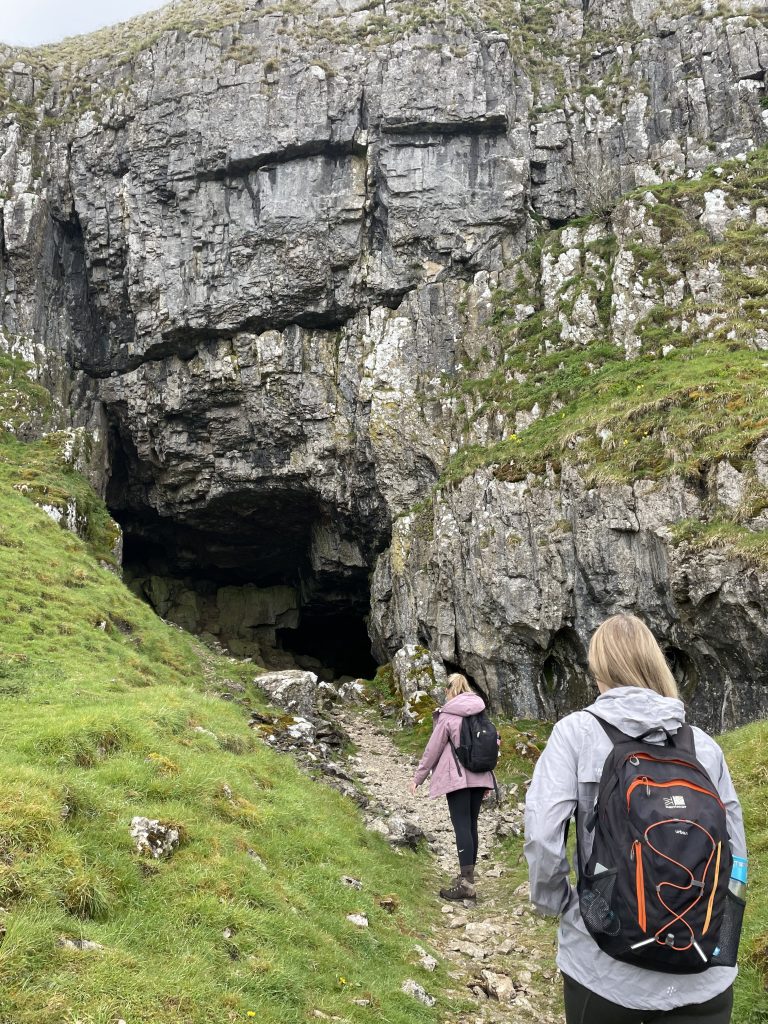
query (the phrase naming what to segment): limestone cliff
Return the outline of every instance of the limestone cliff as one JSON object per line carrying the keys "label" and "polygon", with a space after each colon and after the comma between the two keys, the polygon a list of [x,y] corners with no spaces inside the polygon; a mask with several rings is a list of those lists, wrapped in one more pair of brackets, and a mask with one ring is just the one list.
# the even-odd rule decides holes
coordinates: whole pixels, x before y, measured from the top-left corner
{"label": "limestone cliff", "polygon": [[[39,50],[0,52],[1,320],[4,349],[35,363],[35,376],[55,397],[51,426],[82,428],[88,436],[85,464],[126,532],[126,567],[161,611],[268,660],[304,624],[300,646],[332,660],[369,607],[368,574],[375,568],[371,634],[381,660],[410,640],[428,641],[450,663],[463,666],[510,711],[561,711],[581,695],[584,641],[600,615],[639,605],[666,639],[701,720],[737,721],[768,703],[760,672],[751,672],[745,703],[728,696],[764,652],[763,576],[725,552],[687,560],[671,542],[674,523],[717,513],[717,480],[738,474],[742,498],[751,477],[734,464],[760,440],[760,426],[746,432],[726,469],[691,467],[703,438],[684,438],[691,451],[650,467],[607,459],[602,477],[589,475],[612,445],[602,422],[556,447],[533,443],[511,473],[508,447],[579,398],[553,382],[559,365],[517,366],[521,353],[582,352],[581,377],[600,364],[590,346],[608,346],[626,369],[667,347],[648,331],[675,333],[674,351],[728,335],[752,355],[765,341],[758,324],[764,264],[740,293],[729,275],[740,256],[722,246],[738,228],[749,245],[759,246],[765,211],[704,169],[735,159],[754,170],[750,155],[765,142],[768,23],[760,4],[656,4],[643,0],[358,4],[188,0],[108,32]],[[641,197],[668,181],[705,183],[689,204]],[[708,257],[704,266],[664,262],[671,238]],[[655,203],[685,220],[658,225],[647,212]],[[691,315],[671,324],[658,313],[686,303]],[[710,651],[712,628],[734,633]],[[715,468],[729,452],[722,447],[705,454]],[[702,327],[697,307],[716,318]],[[546,401],[531,391],[540,376]]]}

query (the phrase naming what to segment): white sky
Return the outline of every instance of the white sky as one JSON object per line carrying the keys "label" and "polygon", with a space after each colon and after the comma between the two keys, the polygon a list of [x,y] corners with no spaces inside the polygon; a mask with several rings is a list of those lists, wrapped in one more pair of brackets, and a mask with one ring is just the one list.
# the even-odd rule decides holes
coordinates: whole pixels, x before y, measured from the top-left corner
{"label": "white sky", "polygon": [[81,34],[125,20],[137,14],[161,7],[167,0],[0,0],[0,41],[7,44],[31,46],[60,40],[66,36]]}

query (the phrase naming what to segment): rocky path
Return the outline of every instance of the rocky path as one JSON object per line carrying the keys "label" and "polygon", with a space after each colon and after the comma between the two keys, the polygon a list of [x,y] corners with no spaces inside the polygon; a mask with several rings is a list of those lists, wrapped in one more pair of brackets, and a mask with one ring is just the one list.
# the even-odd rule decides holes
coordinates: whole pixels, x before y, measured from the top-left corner
{"label": "rocky path", "polygon": [[[477,903],[443,904],[440,924],[435,927],[430,944],[447,965],[450,989],[430,991],[439,999],[449,995],[462,1009],[446,1019],[446,1024],[488,1024],[535,1021],[550,1024],[562,1021],[560,987],[554,960],[554,929],[551,922],[541,921],[530,908],[526,883],[515,886],[498,843],[498,833],[509,834],[522,826],[522,805],[514,804],[482,810],[479,825],[481,852],[477,875]],[[453,834],[445,800],[430,801],[421,791],[413,798],[407,789],[417,760],[402,753],[371,717],[345,709],[336,718],[359,749],[347,762],[347,769],[370,798],[369,826],[386,833],[389,822],[415,823],[424,831],[440,871],[435,872],[435,897],[442,881],[456,873],[456,856]]]}
{"label": "rocky path", "polygon": [[[413,777],[416,761],[399,751],[387,734],[377,727],[374,721],[360,714],[347,712],[339,716],[339,722],[358,748],[359,753],[351,757],[349,765],[374,805],[380,805],[386,809],[387,815],[416,823],[427,834],[428,843],[443,871],[455,875],[457,860],[454,836],[445,799],[430,800],[427,793],[428,783],[421,787],[414,798],[407,789]],[[488,852],[494,843],[498,816],[482,812],[478,827],[481,849]]]}

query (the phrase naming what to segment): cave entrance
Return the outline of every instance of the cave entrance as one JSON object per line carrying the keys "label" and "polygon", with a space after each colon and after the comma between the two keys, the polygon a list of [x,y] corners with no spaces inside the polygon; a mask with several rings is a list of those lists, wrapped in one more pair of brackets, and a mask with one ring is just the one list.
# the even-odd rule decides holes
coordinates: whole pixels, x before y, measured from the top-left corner
{"label": "cave entrance", "polygon": [[372,677],[376,670],[367,629],[370,596],[368,560],[372,557],[350,528],[306,490],[283,487],[226,494],[178,517],[158,515],[143,499],[141,481],[134,472],[128,481],[116,458],[106,501],[124,533],[123,565],[126,582],[162,616],[211,643],[216,642],[238,657],[249,658],[269,669],[305,668],[329,682],[347,677]]}

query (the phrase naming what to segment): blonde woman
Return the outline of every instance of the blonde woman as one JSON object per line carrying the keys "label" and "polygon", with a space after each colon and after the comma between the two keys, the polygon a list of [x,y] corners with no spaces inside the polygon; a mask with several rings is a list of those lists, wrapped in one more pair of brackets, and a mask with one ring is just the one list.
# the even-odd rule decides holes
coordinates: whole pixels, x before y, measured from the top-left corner
{"label": "blonde woman", "polygon": [[430,799],[446,796],[456,839],[460,873],[451,885],[440,890],[440,896],[447,900],[476,899],[474,871],[478,855],[478,835],[477,824],[483,797],[495,785],[492,771],[474,773],[459,764],[454,748],[459,747],[462,721],[465,717],[478,714],[486,710],[482,698],[473,691],[464,675],[456,673],[449,676],[444,706],[435,711],[432,734],[421,759],[410,787],[413,796],[431,772]]}
{"label": "blonde woman", "polygon": [[[639,965],[638,951],[617,959],[607,953],[588,930],[581,913],[578,893],[571,886],[565,842],[569,820],[576,811],[578,862],[586,866],[595,839],[595,806],[603,767],[609,755],[624,753],[615,730],[631,738],[626,750],[641,746],[639,772],[655,760],[679,774],[683,752],[695,748],[695,758],[717,793],[701,788],[721,816],[725,832],[725,862],[728,840],[734,857],[747,857],[741,810],[721,749],[703,730],[684,728],[685,712],[674,680],[662,652],[648,628],[637,617],[623,613],[606,620],[593,635],[589,651],[589,665],[600,694],[587,711],[572,713],[557,723],[534,772],[526,802],[526,855],[529,866],[531,900],[541,913],[560,916],[557,961],[564,978],[566,1024],[631,1024],[656,1021],[727,1023],[731,1019],[735,967],[705,965],[711,961],[702,954],[698,973],[675,973],[672,965],[661,970]],[[672,956],[683,927],[671,916],[658,932],[646,924],[646,883],[642,870],[643,856],[659,853],[649,842],[649,829],[637,835],[638,854],[629,892],[634,898],[632,923],[651,931],[651,937],[631,946],[631,951],[650,945],[653,957]],[[679,782],[653,783],[646,775],[635,790],[639,800],[658,800],[672,818],[659,824],[678,830],[676,842],[682,845],[698,826],[679,807],[696,800],[695,786],[689,785],[685,797],[674,794]],[[667,882],[648,890],[649,905],[656,906],[673,889],[695,893],[705,888],[690,872],[691,885],[683,886]],[[728,874],[709,871],[709,861],[703,875],[715,899],[718,876],[724,891]],[[593,860],[592,875],[585,869],[585,884],[610,871]],[[604,902],[602,912],[617,930],[616,915]],[[611,833],[600,832],[600,842],[612,842]],[[600,796],[604,807],[608,799],[606,788]],[[695,957],[690,940],[687,956]]]}

